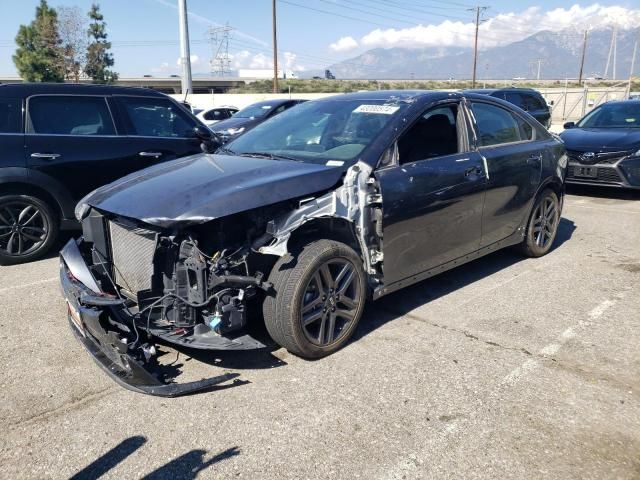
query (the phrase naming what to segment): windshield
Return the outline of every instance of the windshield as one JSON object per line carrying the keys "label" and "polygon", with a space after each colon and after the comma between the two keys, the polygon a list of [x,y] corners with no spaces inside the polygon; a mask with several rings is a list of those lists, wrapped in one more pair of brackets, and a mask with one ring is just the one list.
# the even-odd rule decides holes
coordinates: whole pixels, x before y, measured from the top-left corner
{"label": "windshield", "polygon": [[274,117],[251,130],[225,146],[225,150],[238,155],[260,154],[275,157],[282,157],[310,163],[325,163],[333,161],[340,165],[347,161],[355,159],[369,144],[373,142],[393,117],[408,106],[404,103],[386,103],[381,100],[323,100],[315,102],[307,102]]}
{"label": "windshield", "polygon": [[259,118],[263,117],[275,107],[272,105],[262,103],[258,103],[249,106],[239,111],[233,115],[234,117],[245,118]]}
{"label": "windshield", "polygon": [[605,104],[595,109],[578,122],[577,126],[583,128],[640,128],[640,103],[636,102],[625,103]]}

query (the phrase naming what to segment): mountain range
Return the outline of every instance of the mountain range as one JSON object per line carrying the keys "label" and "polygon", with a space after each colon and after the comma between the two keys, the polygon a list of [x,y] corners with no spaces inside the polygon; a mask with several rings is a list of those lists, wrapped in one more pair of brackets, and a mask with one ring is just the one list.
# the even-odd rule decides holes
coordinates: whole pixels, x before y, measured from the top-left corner
{"label": "mountain range", "polygon": [[[522,40],[505,45],[480,50],[478,54],[477,79],[508,79],[518,77],[531,79],[537,76],[538,60],[540,60],[541,79],[577,78],[579,72],[582,43],[582,33],[574,29],[568,29],[558,32],[540,31]],[[471,48],[453,47],[406,48],[378,48],[369,50],[355,57],[326,67],[338,78],[347,79],[467,79],[471,77],[472,70],[473,52]],[[589,31],[585,58],[584,77],[603,76],[611,44],[612,28]],[[640,38],[640,27],[634,29],[619,30],[617,36],[617,46],[616,79],[628,79],[634,43]],[[636,59],[635,72],[640,71],[640,60]],[[612,78],[612,58],[608,78]]]}

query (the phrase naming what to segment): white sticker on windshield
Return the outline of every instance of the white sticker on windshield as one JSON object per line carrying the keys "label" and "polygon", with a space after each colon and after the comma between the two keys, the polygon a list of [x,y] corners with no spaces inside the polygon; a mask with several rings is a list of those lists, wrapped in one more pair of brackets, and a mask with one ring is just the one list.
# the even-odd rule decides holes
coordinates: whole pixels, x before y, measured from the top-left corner
{"label": "white sticker on windshield", "polygon": [[330,160],[326,162],[326,166],[340,166],[344,165],[344,161],[334,160]]}
{"label": "white sticker on windshield", "polygon": [[353,112],[356,113],[367,113],[384,114],[389,115],[395,113],[399,108],[399,106],[383,105],[369,105],[363,104],[356,108]]}

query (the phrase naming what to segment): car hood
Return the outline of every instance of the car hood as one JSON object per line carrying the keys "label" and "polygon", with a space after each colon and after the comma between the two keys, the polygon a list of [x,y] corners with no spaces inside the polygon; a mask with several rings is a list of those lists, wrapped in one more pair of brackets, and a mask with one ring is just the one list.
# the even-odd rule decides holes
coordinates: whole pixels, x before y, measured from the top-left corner
{"label": "car hood", "polygon": [[626,151],[640,148],[640,129],[634,128],[572,128],[562,132],[560,136],[568,150],[589,151],[597,152],[616,151]]}
{"label": "car hood", "polygon": [[241,117],[235,118],[234,117],[218,122],[215,126],[215,131],[222,131],[226,130],[230,128],[236,128],[243,127],[248,128],[254,126],[259,123],[264,119],[260,118],[249,118]]}
{"label": "car hood", "polygon": [[294,161],[209,154],[199,154],[156,165],[134,173],[94,191],[80,203],[120,216],[131,218],[162,228],[199,224],[221,217],[286,200],[327,190],[337,184],[346,167],[331,167]]}

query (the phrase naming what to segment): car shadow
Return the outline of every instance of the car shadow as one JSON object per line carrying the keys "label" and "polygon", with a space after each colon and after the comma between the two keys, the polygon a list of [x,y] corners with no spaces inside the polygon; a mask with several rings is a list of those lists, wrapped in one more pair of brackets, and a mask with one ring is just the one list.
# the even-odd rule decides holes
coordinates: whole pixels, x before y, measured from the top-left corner
{"label": "car shadow", "polygon": [[[188,480],[197,478],[200,472],[217,463],[240,454],[238,447],[233,447],[219,453],[205,461],[206,450],[200,449],[194,449],[172,460],[141,478],[147,480],[182,479]],[[146,437],[138,435],[124,440],[81,470],[71,476],[69,480],[97,479],[106,474],[143,446],[147,441]]]}
{"label": "car shadow", "polygon": [[[508,248],[491,253],[486,256],[455,268],[388,295],[375,302],[368,302],[362,320],[352,340],[352,342],[364,337],[385,324],[404,315],[417,308],[512,266],[526,259],[523,255],[517,252],[515,248]],[[561,217],[556,238],[552,250],[559,248],[571,238],[577,227],[573,221]]]}
{"label": "car shadow", "polygon": [[625,189],[617,188],[582,185],[570,184],[566,184],[566,193],[571,195],[580,196],[596,197],[599,198],[625,200],[640,200],[640,190]]}

